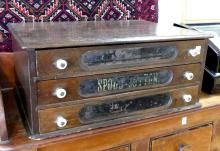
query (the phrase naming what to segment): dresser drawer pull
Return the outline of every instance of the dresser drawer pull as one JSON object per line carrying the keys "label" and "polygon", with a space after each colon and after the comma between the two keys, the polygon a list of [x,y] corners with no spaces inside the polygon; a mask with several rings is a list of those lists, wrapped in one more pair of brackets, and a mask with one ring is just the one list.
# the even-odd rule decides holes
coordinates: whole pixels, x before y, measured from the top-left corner
{"label": "dresser drawer pull", "polygon": [[60,99],[65,98],[67,93],[65,89],[63,88],[56,88],[53,94],[55,96]]}
{"label": "dresser drawer pull", "polygon": [[67,124],[67,120],[63,117],[62,116],[58,116],[56,119],[55,123],[56,123],[59,128],[62,128],[66,126]]}
{"label": "dresser drawer pull", "polygon": [[180,144],[182,145],[179,145],[178,151],[192,151],[191,147],[189,146],[191,145],[186,145]]}
{"label": "dresser drawer pull", "polygon": [[63,59],[59,59],[55,61],[55,65],[57,69],[62,70],[66,69],[68,64],[66,60]]}
{"label": "dresser drawer pull", "polygon": [[187,103],[191,102],[192,100],[192,95],[188,94],[184,94],[182,97],[183,101]]}
{"label": "dresser drawer pull", "polygon": [[193,49],[190,49],[188,52],[189,56],[195,57],[201,54],[201,46],[197,46]]}
{"label": "dresser drawer pull", "polygon": [[187,72],[184,72],[183,77],[188,80],[191,81],[189,80],[193,80],[194,76],[195,75],[191,72],[189,71],[185,71]]}

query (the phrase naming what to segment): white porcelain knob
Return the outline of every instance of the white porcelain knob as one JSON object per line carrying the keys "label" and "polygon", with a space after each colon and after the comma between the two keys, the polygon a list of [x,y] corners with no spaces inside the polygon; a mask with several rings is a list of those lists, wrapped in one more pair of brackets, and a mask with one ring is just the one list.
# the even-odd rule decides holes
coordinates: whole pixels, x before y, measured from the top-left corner
{"label": "white porcelain knob", "polygon": [[54,95],[58,98],[60,99],[65,98],[67,93],[65,89],[63,88],[56,88],[55,92],[54,90]]}
{"label": "white porcelain knob", "polygon": [[192,80],[194,78],[194,74],[192,72],[188,71],[186,71],[185,73],[184,71],[183,77],[188,80]]}
{"label": "white porcelain knob", "polygon": [[183,101],[187,103],[191,102],[192,100],[192,96],[189,94],[184,94],[182,97]]}
{"label": "white porcelain knob", "polygon": [[67,121],[64,117],[60,116],[59,115],[56,119],[55,123],[56,123],[58,127],[62,128],[66,126],[67,125]]}
{"label": "white porcelain knob", "polygon": [[195,57],[201,54],[201,46],[197,46],[193,49],[190,49],[188,52],[189,55],[193,57]]}
{"label": "white porcelain knob", "polygon": [[55,61],[55,65],[57,69],[62,70],[66,69],[68,64],[66,60],[63,59],[59,59]]}

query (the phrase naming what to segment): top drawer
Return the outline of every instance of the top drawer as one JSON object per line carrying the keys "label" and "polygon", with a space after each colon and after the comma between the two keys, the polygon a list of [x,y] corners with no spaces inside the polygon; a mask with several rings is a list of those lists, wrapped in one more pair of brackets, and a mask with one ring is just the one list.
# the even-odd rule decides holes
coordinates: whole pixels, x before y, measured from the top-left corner
{"label": "top drawer", "polygon": [[114,45],[110,46],[100,46],[72,48],[65,48],[46,50],[36,51],[37,76],[44,78],[54,78],[84,75],[88,75],[98,73],[120,71],[131,69],[144,68],[158,67],[162,66],[175,65],[187,63],[191,63],[202,62],[204,57],[205,51],[207,46],[205,40],[192,40],[190,41],[183,41],[165,42],[157,43],[135,44]]}

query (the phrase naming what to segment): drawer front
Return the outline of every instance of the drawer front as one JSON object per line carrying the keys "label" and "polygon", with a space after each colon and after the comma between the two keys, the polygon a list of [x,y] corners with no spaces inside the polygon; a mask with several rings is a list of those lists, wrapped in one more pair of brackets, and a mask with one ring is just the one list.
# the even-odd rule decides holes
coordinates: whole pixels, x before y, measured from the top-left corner
{"label": "drawer front", "polygon": [[[150,69],[140,70],[130,72],[126,72],[109,74],[97,75],[81,77],[77,77],[64,79],[44,81],[37,82],[38,90],[38,104],[41,105],[71,101],[81,100],[82,99],[87,100],[94,97],[100,96],[104,96],[121,93],[130,92],[138,90],[146,90],[150,88],[155,88],[165,86],[170,86],[195,83],[200,81],[201,71],[201,64],[190,64],[192,65],[187,65],[168,67]],[[188,73],[189,77],[187,79],[186,75]],[[193,74],[193,78],[189,75]]]}
{"label": "drawer front", "polygon": [[105,73],[115,71],[122,71],[129,67],[130,70],[138,68],[155,67],[183,64],[184,63],[193,63],[202,62],[204,57],[205,52],[207,48],[206,41],[204,40],[196,40],[192,41],[184,41],[168,42],[158,43],[136,44],[132,44],[108,46],[87,47],[75,48],[68,48],[48,50],[37,51],[36,57],[37,69],[37,76],[41,78],[55,78],[84,75],[90,75],[96,73]]}
{"label": "drawer front", "polygon": [[207,126],[198,128],[186,131],[178,134],[172,135],[165,137],[159,138],[155,140],[152,141],[152,151],[210,151],[210,147],[212,134],[212,126],[210,125]]}
{"label": "drawer front", "polygon": [[[138,92],[134,95],[117,97],[113,97],[110,99],[101,99],[94,102],[82,103],[84,104],[68,105],[61,107],[53,108],[38,110],[39,117],[40,133],[44,133],[63,129],[70,128],[76,128],[71,131],[81,131],[99,127],[122,123],[139,119],[146,117],[158,116],[159,115],[174,111],[171,109],[195,104],[198,100],[199,86],[195,86],[187,87],[182,88],[169,90],[165,89],[159,89],[153,92],[146,93],[144,92]],[[190,97],[190,100],[185,98]]]}

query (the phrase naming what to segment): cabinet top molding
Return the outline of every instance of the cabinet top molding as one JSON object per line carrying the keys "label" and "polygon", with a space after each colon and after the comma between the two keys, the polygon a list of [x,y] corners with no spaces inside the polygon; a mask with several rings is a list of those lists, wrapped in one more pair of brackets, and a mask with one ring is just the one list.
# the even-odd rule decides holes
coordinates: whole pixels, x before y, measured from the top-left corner
{"label": "cabinet top molding", "polygon": [[177,40],[200,39],[210,38],[212,36],[209,34],[200,32],[171,26],[167,27],[162,24],[158,23],[154,23],[146,21],[136,20],[131,20],[127,21],[96,21],[64,22],[51,22],[17,23],[13,23],[8,25],[9,29],[12,33],[14,37],[18,42],[22,49],[38,49],[64,47],[73,47],[84,46],[114,44],[136,43],[149,42]]}

